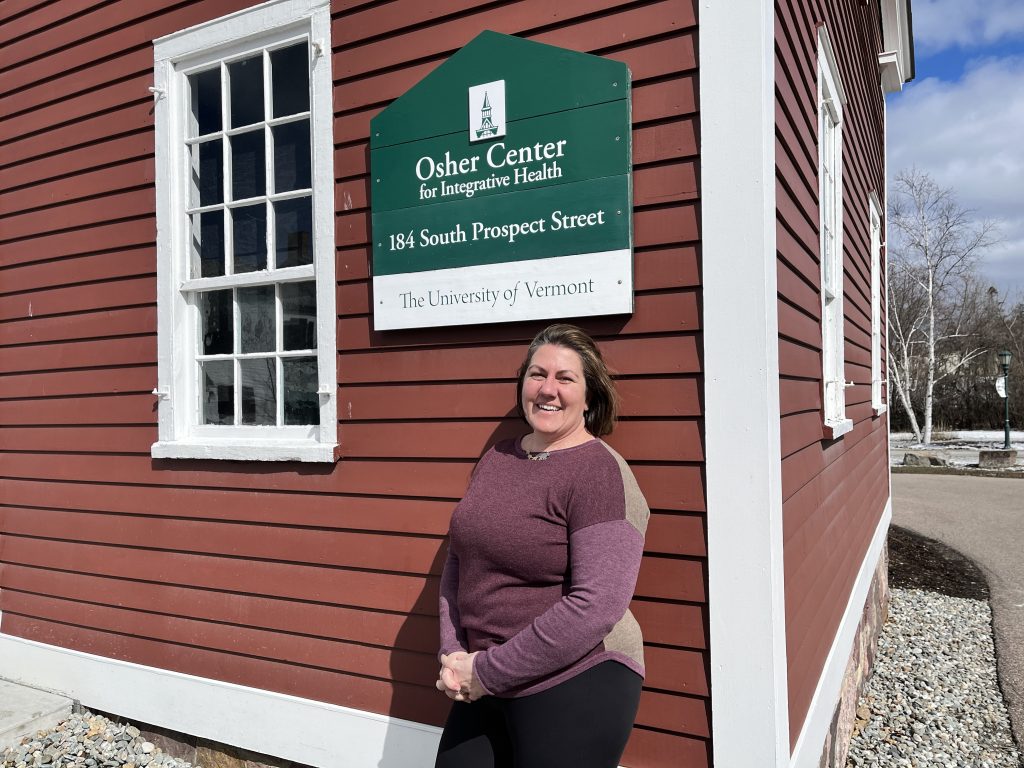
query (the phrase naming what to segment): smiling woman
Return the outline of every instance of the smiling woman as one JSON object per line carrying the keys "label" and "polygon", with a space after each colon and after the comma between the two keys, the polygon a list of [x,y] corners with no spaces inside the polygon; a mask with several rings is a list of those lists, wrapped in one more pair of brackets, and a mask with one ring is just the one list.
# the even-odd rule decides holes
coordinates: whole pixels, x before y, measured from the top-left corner
{"label": "smiling woman", "polygon": [[599,437],[611,433],[617,412],[617,398],[609,372],[594,341],[578,327],[560,324],[547,327],[531,343],[518,375],[517,403],[531,433],[497,445],[480,460],[466,494],[451,518],[449,552],[442,578],[440,602],[441,666],[437,687],[455,701],[438,749],[438,768],[493,768],[515,764],[543,768],[575,764],[596,768],[617,766],[636,715],[644,670],[641,632],[628,607],[636,584],[649,510],[629,468]]}

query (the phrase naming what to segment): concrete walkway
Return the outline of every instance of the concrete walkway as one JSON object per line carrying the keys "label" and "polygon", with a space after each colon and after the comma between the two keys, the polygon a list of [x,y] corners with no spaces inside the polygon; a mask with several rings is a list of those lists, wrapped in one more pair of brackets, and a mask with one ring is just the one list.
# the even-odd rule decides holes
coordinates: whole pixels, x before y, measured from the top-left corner
{"label": "concrete walkway", "polygon": [[23,737],[39,730],[50,729],[62,720],[70,716],[72,709],[71,699],[31,688],[0,679],[0,750],[18,744]]}
{"label": "concrete walkway", "polygon": [[1000,683],[1007,701],[1013,732],[1019,746],[1024,744],[1024,481],[1012,478],[990,478],[953,475],[935,475],[900,474],[892,476],[893,502],[893,524],[937,540],[957,550],[975,562],[983,571],[989,582]]}

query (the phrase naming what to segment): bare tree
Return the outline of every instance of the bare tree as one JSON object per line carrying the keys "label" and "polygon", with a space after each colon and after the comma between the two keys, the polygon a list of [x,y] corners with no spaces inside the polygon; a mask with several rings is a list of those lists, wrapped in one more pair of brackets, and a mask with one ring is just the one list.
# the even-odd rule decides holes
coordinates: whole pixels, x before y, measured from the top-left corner
{"label": "bare tree", "polygon": [[[976,220],[972,211],[960,207],[952,191],[935,183],[927,173],[913,169],[899,173],[891,190],[887,250],[889,265],[890,377],[918,442],[930,443],[932,439],[933,410],[936,384],[986,351],[982,345],[970,343],[979,315],[981,288],[975,277],[976,262],[984,250],[999,240],[994,222]],[[921,392],[923,429],[919,426],[914,401],[914,392]]]}

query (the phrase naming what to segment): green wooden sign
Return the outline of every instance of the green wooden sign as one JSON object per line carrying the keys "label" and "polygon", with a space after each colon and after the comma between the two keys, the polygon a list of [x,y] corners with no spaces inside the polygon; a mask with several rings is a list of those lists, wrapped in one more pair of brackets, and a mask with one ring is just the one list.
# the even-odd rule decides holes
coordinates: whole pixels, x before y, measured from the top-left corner
{"label": "green wooden sign", "polygon": [[377,330],[632,312],[632,261],[630,79],[625,64],[492,32],[482,33],[371,121],[371,150],[374,322]]}

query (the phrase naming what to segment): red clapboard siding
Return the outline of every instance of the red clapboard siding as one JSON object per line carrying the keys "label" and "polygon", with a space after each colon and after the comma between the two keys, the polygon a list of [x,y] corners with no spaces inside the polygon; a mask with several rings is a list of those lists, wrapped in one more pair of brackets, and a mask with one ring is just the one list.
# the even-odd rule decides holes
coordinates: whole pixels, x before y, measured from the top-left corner
{"label": "red clapboard siding", "polygon": [[[442,722],[448,703],[431,688],[436,670],[436,595],[450,513],[466,487],[474,463],[492,441],[525,430],[514,411],[515,371],[541,322],[377,333],[372,330],[367,145],[370,119],[484,28],[606,56],[628,64],[633,76],[634,222],[636,309],[630,317],[588,318],[580,324],[597,337],[619,383],[623,418],[608,442],[629,461],[653,511],[633,609],[645,633],[648,672],[638,720],[624,760],[636,768],[710,766],[701,353],[697,26],[694,0],[604,3],[597,0],[415,3],[334,2],[332,66],[334,75],[340,461],[332,467],[150,459],[156,435],[156,274],[152,70],[152,39],[254,4],[253,0],[30,3],[10,0],[0,8],[0,37],[9,65],[0,71],[3,157],[0,161],[0,374],[0,515],[3,630],[17,636],[106,656],[434,724]],[[808,394],[792,392],[806,412]]]}
{"label": "red clapboard siding", "polygon": [[[885,420],[875,417],[870,406],[870,258],[868,231],[868,193],[884,188],[882,98],[878,80],[877,55],[882,49],[878,7],[840,0],[826,4],[776,3],[776,165],[780,387],[786,614],[791,742],[795,743],[854,583],[888,496]],[[821,315],[817,188],[817,24],[824,20],[839,58],[840,78],[848,97],[843,123],[844,293],[846,378],[864,385],[846,389],[847,417],[855,421],[854,429],[835,441],[825,439],[821,407]]]}
{"label": "red clapboard siding", "polygon": [[[145,98],[148,86],[152,84],[152,73],[145,70],[141,75],[103,87],[95,88],[77,96],[69,97],[54,104],[31,111],[19,117],[18,124],[24,126],[24,132],[34,132],[46,129],[54,125],[94,115],[118,108],[129,102]],[[19,135],[0,129],[0,141],[5,141]]]}
{"label": "red clapboard siding", "polygon": [[115,109],[110,109],[101,114],[70,123],[60,125],[48,130],[18,138],[5,145],[5,152],[11,157],[21,158],[23,162],[29,162],[41,156],[51,156],[73,147],[86,148],[91,142],[107,140],[114,136],[142,131],[151,132],[153,124],[152,99],[140,99]]}
{"label": "red clapboard siding", "polygon": [[[169,9],[165,0],[136,0],[132,5],[130,17],[121,7],[106,5],[76,19],[74,23],[57,26],[26,39],[18,47],[24,47],[37,55],[25,55],[20,65],[0,74],[0,93],[18,89],[46,79],[69,69],[95,64],[104,57],[138,47],[149,47],[155,38],[209,20],[211,9],[219,16],[251,6],[250,0],[216,0],[216,10],[203,2]],[[60,47],[60,55],[39,55],[39,51],[48,52]]]}
{"label": "red clapboard siding", "polygon": [[780,382],[780,408],[782,416],[802,411],[820,411],[821,405],[821,389],[820,382],[812,380],[805,380],[782,378]]}
{"label": "red clapboard siding", "polygon": [[36,185],[10,192],[0,193],[0,210],[13,213],[113,192],[126,188],[152,184],[155,179],[155,169],[152,157],[118,163],[99,170],[82,172],[74,176],[50,181],[44,185]]}
{"label": "red clapboard siding", "polygon": [[[86,603],[103,604],[173,616],[182,616],[266,629],[435,654],[437,643],[436,624],[430,616],[402,615],[321,603],[297,601],[249,594],[231,593],[146,581],[127,582],[121,579],[8,564],[5,568],[5,596],[11,590],[52,596]],[[699,686],[700,679],[695,670],[691,673],[692,685]],[[688,657],[681,657],[678,663],[694,666]],[[678,650],[675,654],[701,655],[697,652]]]}
{"label": "red clapboard siding", "polygon": [[94,281],[131,277],[153,273],[156,262],[156,255],[152,248],[143,245],[109,252],[103,252],[60,260],[13,265],[5,269],[1,294],[51,288],[65,284],[71,279],[77,282]]}
{"label": "red clapboard siding", "polygon": [[[84,511],[100,510],[123,515],[138,515],[254,523],[264,525],[281,524],[355,531],[383,532],[440,536],[446,534],[454,501],[413,498],[385,498],[370,496],[341,497],[333,494],[283,491],[269,494],[247,489],[210,489],[187,487],[104,484],[64,481],[0,479],[0,489],[7,504]],[[287,517],[281,516],[282,505],[289,510]]]}
{"label": "red clapboard siding", "polygon": [[128,635],[139,635],[166,643],[190,645],[343,672],[360,674],[408,683],[421,684],[437,672],[435,654],[372,647],[330,639],[228,624],[214,623],[178,616],[136,611],[119,607],[61,599],[5,590],[2,606],[4,612],[33,616],[44,620],[91,627],[106,632]]}
{"label": "red clapboard siding", "polygon": [[153,152],[153,138],[147,131],[139,131],[77,149],[0,168],[0,188],[8,190],[37,183],[44,180],[88,170],[100,166],[137,158],[148,157]]}
{"label": "red clapboard siding", "polygon": [[622,759],[623,764],[632,767],[643,768],[667,765],[677,765],[689,768],[706,768],[711,765],[711,741],[640,728],[635,728]]}
{"label": "red clapboard siding", "polygon": [[32,236],[31,248],[27,248],[24,242],[0,243],[0,266],[34,263],[49,259],[111,251],[117,249],[152,245],[156,239],[155,223],[152,219],[143,218],[112,224],[98,224],[82,229],[76,229],[52,235]]}
{"label": "red clapboard siding", "polygon": [[156,365],[138,365],[130,367],[86,370],[81,372],[77,370],[7,375],[0,377],[0,399],[13,398],[29,399],[56,396],[105,394],[132,392],[151,392],[156,385]]}
{"label": "red clapboard siding", "polygon": [[4,39],[12,40],[30,34],[39,28],[70,19],[101,3],[105,0],[64,0],[59,4],[40,2],[40,0],[7,0],[0,9],[0,21],[4,21]]}
{"label": "red clapboard siding", "polygon": [[131,278],[95,284],[41,290],[0,298],[0,321],[30,318],[142,304],[153,304],[156,293],[156,282],[154,277]]}
{"label": "red clapboard siding", "polygon": [[156,333],[156,307],[137,308],[90,312],[71,316],[63,315],[0,323],[0,346],[19,345],[55,341],[63,339],[83,339]]}
{"label": "red clapboard siding", "polygon": [[[53,343],[34,347],[29,354],[12,354],[0,356],[0,373],[5,373],[125,365],[156,362],[156,340],[154,334],[138,337],[77,341],[65,343]],[[27,305],[32,299],[25,299]]]}

